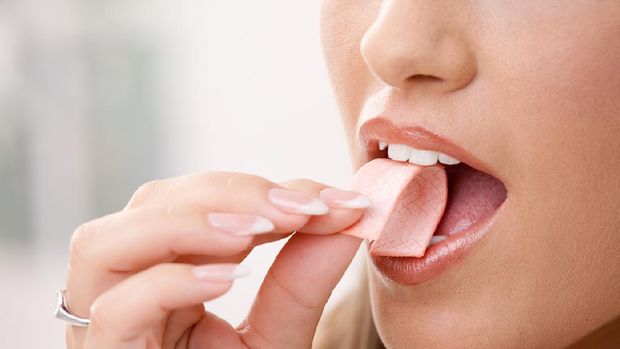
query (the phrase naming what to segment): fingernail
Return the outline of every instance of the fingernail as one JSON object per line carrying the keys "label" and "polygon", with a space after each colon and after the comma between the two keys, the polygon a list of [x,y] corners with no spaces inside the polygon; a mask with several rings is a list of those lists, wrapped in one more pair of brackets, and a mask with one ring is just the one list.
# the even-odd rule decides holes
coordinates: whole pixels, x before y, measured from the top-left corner
{"label": "fingernail", "polygon": [[208,264],[194,267],[192,273],[198,280],[215,282],[222,281],[228,281],[240,278],[249,275],[250,271],[247,267],[237,264]]}
{"label": "fingernail", "polygon": [[260,216],[244,214],[222,213],[209,213],[207,217],[209,224],[218,230],[234,235],[242,236],[262,234],[270,232],[274,230],[274,224],[266,218]]}
{"label": "fingernail", "polygon": [[371,204],[371,201],[366,197],[358,193],[350,191],[346,191],[335,188],[326,188],[320,192],[320,196],[321,200],[329,206],[337,208],[356,209],[368,208]]}
{"label": "fingernail", "polygon": [[328,213],[329,209],[322,201],[309,195],[291,190],[276,188],[272,188],[268,193],[268,199],[276,206],[286,212],[310,215],[323,215]]}

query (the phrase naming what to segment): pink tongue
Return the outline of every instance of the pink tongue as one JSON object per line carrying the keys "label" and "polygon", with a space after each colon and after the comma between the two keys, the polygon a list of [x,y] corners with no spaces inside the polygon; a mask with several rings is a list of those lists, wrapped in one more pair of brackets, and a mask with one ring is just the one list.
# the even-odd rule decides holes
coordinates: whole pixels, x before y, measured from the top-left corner
{"label": "pink tongue", "polygon": [[443,214],[446,205],[448,191],[446,174],[443,168],[439,166],[422,167],[408,163],[399,162],[387,159],[376,159],[366,164],[355,174],[350,183],[349,188],[366,196],[371,200],[372,205],[357,223],[347,229],[343,233],[361,238],[373,240],[371,250],[372,254],[387,256],[403,256],[422,257]]}
{"label": "pink tongue", "polygon": [[485,173],[476,170],[463,164],[459,168],[454,167],[447,169],[450,183],[449,194],[449,198],[442,221],[437,228],[435,234],[438,235],[454,235],[466,229],[475,223],[492,214],[506,200],[506,190],[504,185],[501,181],[494,177]]}

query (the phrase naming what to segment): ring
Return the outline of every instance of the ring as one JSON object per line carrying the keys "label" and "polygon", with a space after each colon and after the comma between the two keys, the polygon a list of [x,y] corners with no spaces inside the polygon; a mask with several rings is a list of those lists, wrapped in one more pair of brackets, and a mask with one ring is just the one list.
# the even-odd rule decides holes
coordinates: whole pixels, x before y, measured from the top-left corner
{"label": "ring", "polygon": [[82,318],[75,315],[71,313],[68,307],[66,300],[66,290],[59,290],[57,293],[58,300],[57,302],[57,306],[54,312],[54,316],[58,319],[62,320],[72,325],[82,327],[87,327],[90,323],[90,319]]}

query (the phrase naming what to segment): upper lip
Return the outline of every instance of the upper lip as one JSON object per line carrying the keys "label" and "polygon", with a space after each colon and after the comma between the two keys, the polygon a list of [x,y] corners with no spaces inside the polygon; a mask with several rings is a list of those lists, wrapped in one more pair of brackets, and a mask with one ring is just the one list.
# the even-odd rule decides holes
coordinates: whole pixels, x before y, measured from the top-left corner
{"label": "upper lip", "polygon": [[419,125],[411,124],[405,124],[395,125],[386,115],[378,115],[363,122],[359,128],[358,136],[367,161],[382,156],[378,149],[378,142],[381,141],[390,144],[403,144],[417,149],[430,150],[440,152],[457,159],[478,170],[495,176],[494,171],[485,163],[468,151],[464,149],[446,137],[441,136],[434,132],[430,131]]}

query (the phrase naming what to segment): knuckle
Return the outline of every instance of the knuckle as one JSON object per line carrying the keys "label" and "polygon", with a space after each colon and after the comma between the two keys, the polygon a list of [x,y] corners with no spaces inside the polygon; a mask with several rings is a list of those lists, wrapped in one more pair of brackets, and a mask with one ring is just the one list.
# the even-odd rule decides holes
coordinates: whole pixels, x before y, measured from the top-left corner
{"label": "knuckle", "polygon": [[220,171],[206,171],[181,177],[181,181],[186,183],[190,186],[202,186],[207,187],[220,184],[224,182],[233,173]]}
{"label": "knuckle", "polygon": [[243,181],[245,176],[239,173],[233,173],[228,178],[224,186],[225,191],[235,190],[233,189],[237,187],[241,184],[239,182]]}
{"label": "knuckle", "polygon": [[89,331],[96,330],[101,330],[101,327],[108,322],[109,315],[106,310],[114,305],[106,305],[107,301],[106,292],[97,298],[91,305],[89,309],[89,319],[90,317]]}
{"label": "knuckle", "polygon": [[217,171],[209,171],[183,177],[181,181],[181,186],[188,188],[209,188],[211,193],[224,193],[239,190],[239,188],[250,188],[254,186],[270,183],[267,180],[261,177],[244,173]]}
{"label": "knuckle", "polygon": [[309,182],[311,182],[311,180],[304,178],[295,178],[285,182],[283,185],[288,188],[293,186],[306,184]]}
{"label": "knuckle", "polygon": [[218,171],[214,172],[205,172],[195,176],[193,179],[197,182],[196,184],[203,186],[214,186],[219,188],[224,191],[233,191],[239,188],[246,188],[254,186],[269,185],[269,181],[259,176],[245,173],[235,172],[225,172]]}
{"label": "knuckle", "polygon": [[274,184],[265,178],[253,174],[234,172],[221,172],[205,172],[195,175],[194,175],[187,179],[190,183],[187,185],[203,188],[211,188],[210,193],[214,194],[217,193],[219,194],[234,193],[241,191],[247,191],[254,192],[259,191],[264,191],[274,186]]}
{"label": "knuckle", "polygon": [[165,218],[174,219],[180,217],[185,217],[192,213],[190,205],[186,205],[175,203],[169,203],[149,214],[156,215],[160,215]]}
{"label": "knuckle", "polygon": [[109,336],[117,332],[116,324],[119,321],[117,311],[114,310],[118,305],[114,303],[106,293],[104,293],[97,298],[92,304],[89,309],[89,316],[90,322],[88,328],[89,335],[87,339],[97,338],[101,338],[104,336]]}
{"label": "knuckle", "polygon": [[100,309],[105,309],[105,306],[100,305],[102,304],[101,300],[102,296],[100,296],[93,302],[89,308],[89,315],[91,322],[99,322],[99,320],[102,316],[103,311]]}
{"label": "knuckle", "polygon": [[156,195],[162,188],[164,184],[164,180],[155,180],[144,183],[134,192],[128,204],[128,207],[131,207],[139,205],[145,202],[150,198]]}
{"label": "knuckle", "polygon": [[303,178],[297,178],[286,182],[282,184],[285,188],[293,190],[308,191],[318,191],[326,187],[326,185],[320,183],[309,179]]}
{"label": "knuckle", "polygon": [[231,191],[238,190],[238,188],[267,188],[272,186],[273,184],[265,178],[255,175],[243,173],[229,173],[229,175],[224,186],[226,191]]}
{"label": "knuckle", "polygon": [[71,238],[69,250],[69,266],[73,266],[80,263],[84,263],[86,258],[89,254],[88,252],[91,248],[93,236],[97,233],[100,224],[98,220],[87,222],[78,227],[74,232]]}

